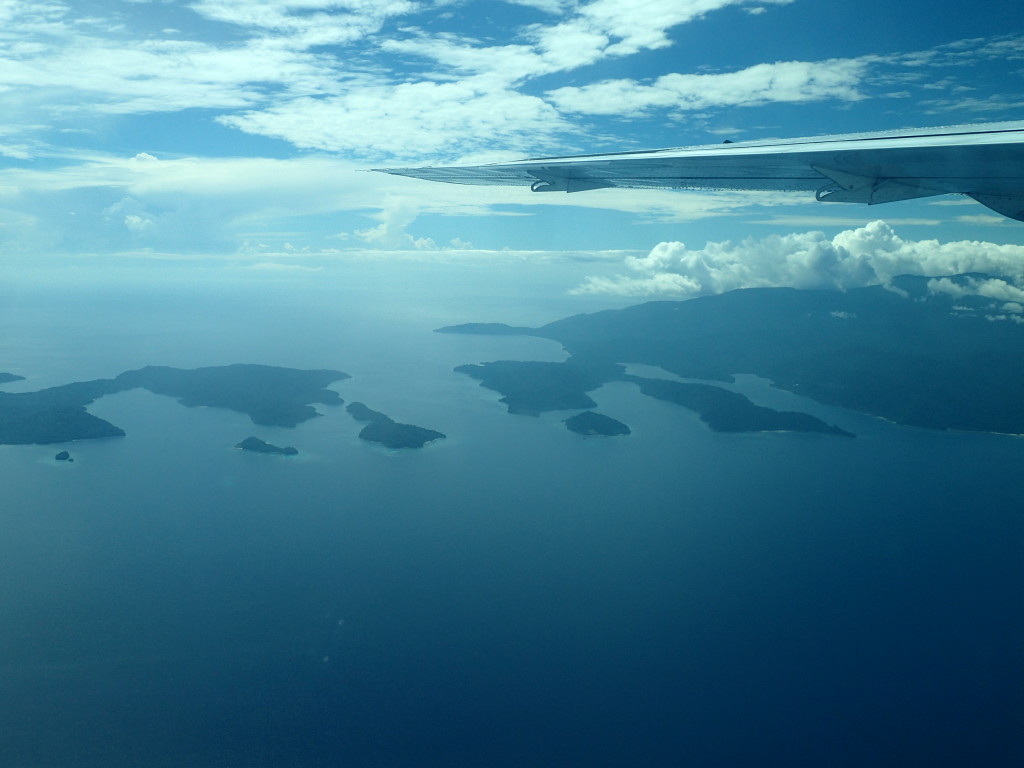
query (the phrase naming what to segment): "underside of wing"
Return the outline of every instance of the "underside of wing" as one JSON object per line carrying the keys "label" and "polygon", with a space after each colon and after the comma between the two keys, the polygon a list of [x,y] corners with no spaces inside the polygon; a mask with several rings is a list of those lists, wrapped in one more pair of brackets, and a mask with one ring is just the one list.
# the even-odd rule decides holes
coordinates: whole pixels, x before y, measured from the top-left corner
{"label": "underside of wing", "polygon": [[531,159],[490,165],[377,169],[387,173],[440,182],[479,185],[525,186],[537,192],[577,192],[606,188],[812,191],[819,201],[875,204],[952,193],[966,194],[1003,215],[1024,221],[1024,121],[941,129],[917,129],[884,133],[748,142],[626,153]]}

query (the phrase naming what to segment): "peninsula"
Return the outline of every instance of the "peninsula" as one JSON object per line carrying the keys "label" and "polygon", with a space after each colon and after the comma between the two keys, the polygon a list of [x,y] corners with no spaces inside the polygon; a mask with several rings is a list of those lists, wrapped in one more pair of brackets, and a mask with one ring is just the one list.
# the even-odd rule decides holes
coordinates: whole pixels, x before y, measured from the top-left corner
{"label": "peninsula", "polygon": [[420,448],[432,441],[446,438],[443,433],[414,425],[399,423],[382,413],[371,409],[361,402],[353,402],[345,408],[355,420],[368,422],[358,435],[361,439],[372,442],[376,442],[393,449],[410,448]]}
{"label": "peninsula", "polygon": [[182,405],[219,407],[246,414],[255,424],[292,427],[318,415],[312,404],[340,405],[344,402],[337,393],[326,388],[330,383],[348,378],[348,374],[331,370],[301,370],[259,365],[240,364],[196,369],[149,367],[123,373],[115,378],[72,383],[28,393],[0,393],[0,444],[46,444],[125,435],[122,429],[87,412],[86,407],[100,397],[137,388],[177,398]]}

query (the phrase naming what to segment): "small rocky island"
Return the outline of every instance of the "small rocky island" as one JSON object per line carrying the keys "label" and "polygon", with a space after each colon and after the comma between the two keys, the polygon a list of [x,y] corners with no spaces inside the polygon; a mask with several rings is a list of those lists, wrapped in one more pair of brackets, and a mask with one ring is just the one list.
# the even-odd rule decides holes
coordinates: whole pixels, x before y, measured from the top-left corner
{"label": "small rocky island", "polygon": [[569,430],[585,436],[610,436],[627,435],[631,433],[630,428],[622,422],[602,414],[591,411],[585,411],[564,420],[565,425]]}
{"label": "small rocky island", "polygon": [[300,370],[261,365],[239,364],[195,369],[179,369],[167,367],[148,367],[123,373],[115,378],[73,383],[27,393],[0,393],[0,444],[47,444],[125,435],[122,429],[87,412],[86,407],[101,397],[137,388],[177,398],[182,405],[219,407],[246,414],[257,425],[293,427],[318,415],[313,404],[340,405],[344,402],[337,392],[327,389],[328,384],[348,378],[344,372],[329,370]]}
{"label": "small rocky island", "polygon": [[234,446],[235,448],[246,451],[271,454],[279,454],[289,456],[298,455],[298,450],[293,447],[280,447],[266,442],[254,436],[250,436]]}
{"label": "small rocky island", "polygon": [[371,409],[361,402],[353,402],[345,408],[355,420],[368,422],[358,435],[361,439],[372,442],[376,442],[393,449],[410,448],[420,448],[432,441],[446,438],[443,433],[413,425],[398,423],[383,413]]}

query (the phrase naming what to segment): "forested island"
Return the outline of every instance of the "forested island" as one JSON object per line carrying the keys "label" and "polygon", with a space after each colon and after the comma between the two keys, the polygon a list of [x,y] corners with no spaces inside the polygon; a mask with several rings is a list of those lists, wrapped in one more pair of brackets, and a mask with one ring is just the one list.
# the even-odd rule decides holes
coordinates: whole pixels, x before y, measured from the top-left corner
{"label": "forested island", "polygon": [[178,398],[181,405],[219,407],[246,414],[257,425],[291,427],[318,416],[313,404],[340,405],[344,402],[337,392],[326,388],[331,383],[349,378],[348,374],[332,370],[303,370],[251,364],[238,364],[188,370],[159,366],[151,366],[121,374],[114,380],[121,390],[140,387],[154,393]]}
{"label": "forested island", "polygon": [[259,453],[278,454],[289,456],[298,455],[298,450],[292,446],[285,447],[281,447],[268,443],[257,437],[251,436],[236,444],[235,448],[246,451]]}
{"label": "forested island", "polygon": [[623,309],[577,315],[532,329],[496,324],[471,324],[437,329],[445,333],[522,333],[559,341],[572,357],[564,363],[512,363],[505,361],[455,368],[501,393],[510,413],[531,414],[553,409],[594,407],[587,393],[606,381],[632,381],[643,393],[692,408],[715,430],[796,430],[849,434],[806,414],[782,413],[753,405],[747,398],[716,386],[639,378],[612,371],[618,363],[638,363],[657,366],[682,378],[729,382],[734,374],[751,373],[771,380],[776,387],[809,397],[821,403],[848,408],[910,426],[1024,434],[1024,310],[1019,303],[999,298],[1007,284],[985,275],[971,274],[937,278],[903,276],[886,285],[848,290],[747,289],[682,301],[655,301]]}
{"label": "forested island", "polygon": [[[510,413],[533,416],[556,410],[592,411],[597,405],[589,394],[610,381],[634,384],[640,393],[692,409],[711,429],[721,431],[797,431],[849,436],[847,431],[805,413],[779,411],[756,405],[744,396],[714,383],[731,381],[733,374],[750,373],[771,380],[774,386],[833,405],[920,427],[1024,434],[1024,306],[1012,299],[1012,285],[984,275],[961,275],[942,278],[900,277],[887,285],[847,290],[748,289],[682,301],[654,301],[624,309],[577,315],[534,328],[487,322],[441,328],[440,332],[496,335],[525,334],[559,341],[571,357],[564,362],[496,361],[455,368],[498,393]],[[86,407],[100,397],[139,388],[176,398],[182,405],[226,408],[246,415],[257,425],[293,427],[317,416],[316,405],[342,405],[344,400],[328,386],[349,376],[336,370],[305,370],[242,364],[189,369],[153,366],[125,372],[113,378],[70,383],[33,392],[0,392],[0,444],[45,444],[125,435],[119,427],[89,413]],[[348,412],[365,423],[360,438],[394,448],[416,448],[445,437],[441,432],[399,422],[358,402]],[[582,414],[566,426],[586,434],[613,434],[620,427]],[[648,378],[627,373],[625,363],[657,366],[688,381]],[[22,376],[0,372],[0,384],[21,380]]]}
{"label": "forested island", "polygon": [[681,405],[696,412],[711,429],[730,432],[777,431],[819,432],[847,436],[852,434],[806,413],[778,411],[756,405],[743,395],[712,385],[652,379],[627,374],[623,365],[603,362],[587,362],[574,358],[564,363],[525,361],[505,361],[459,366],[454,369],[479,380],[482,386],[502,393],[501,401],[510,413],[536,416],[545,411],[594,408],[597,404],[587,393],[609,382],[620,381],[636,384],[642,394]]}
{"label": "forested island", "polygon": [[393,449],[412,448],[420,448],[432,441],[446,438],[443,433],[418,426],[396,422],[387,415],[369,408],[361,402],[353,402],[345,408],[355,420],[368,422],[358,435],[361,439],[372,442],[376,442]]}
{"label": "forested island", "polygon": [[564,420],[565,426],[571,431],[587,436],[610,436],[627,435],[632,432],[627,425],[603,414],[590,411],[585,411]]}
{"label": "forested island", "polygon": [[45,444],[125,435],[122,429],[87,412],[86,406],[103,396],[138,388],[177,398],[182,405],[219,407],[246,414],[256,424],[270,426],[294,426],[318,415],[312,404],[340,405],[344,402],[337,393],[326,388],[329,384],[348,378],[344,372],[329,370],[301,370],[249,364],[232,365],[191,369],[148,367],[123,373],[114,378],[72,383],[28,393],[0,393],[0,444]]}
{"label": "forested island", "polygon": [[[123,373],[114,378],[73,383],[29,393],[0,393],[0,444],[40,444],[125,435],[122,429],[88,412],[85,408],[100,397],[137,388],[177,398],[182,405],[224,408],[248,415],[253,423],[260,425],[293,427],[318,415],[314,404],[337,406],[344,402],[337,392],[326,388],[332,383],[348,378],[348,374],[333,370],[302,370],[250,364],[187,369],[153,366]],[[388,416],[359,403],[352,403],[347,409],[356,420],[368,422],[359,434],[360,438],[392,448],[419,448],[432,441],[445,438],[441,432],[395,421]],[[294,455],[299,452],[293,447],[280,447],[249,436],[234,447],[245,451]]]}

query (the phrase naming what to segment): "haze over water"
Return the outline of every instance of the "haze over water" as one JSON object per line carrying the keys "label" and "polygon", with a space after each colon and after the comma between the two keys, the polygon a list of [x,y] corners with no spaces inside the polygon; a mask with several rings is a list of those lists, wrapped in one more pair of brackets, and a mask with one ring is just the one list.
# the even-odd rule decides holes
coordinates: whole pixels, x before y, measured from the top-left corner
{"label": "haze over water", "polygon": [[[53,462],[57,446],[0,446],[0,755],[10,768],[337,766],[1015,765],[1020,757],[1021,533],[1018,483],[1024,452],[1020,438],[909,429],[773,391],[746,377],[738,385],[754,399],[814,413],[858,435],[853,441],[819,434],[713,434],[690,412],[615,383],[593,394],[601,410],[632,427],[626,438],[584,439],[562,427],[565,412],[518,418],[453,366],[497,359],[562,360],[559,345],[541,339],[433,334],[438,326],[476,320],[531,325],[610,305],[566,296],[556,267],[523,275],[510,269],[356,263],[328,272],[209,278],[185,268],[165,268],[165,281],[19,283],[3,301],[3,369],[27,376],[6,392],[109,376],[144,365],[202,366],[242,362],[344,370],[354,378],[333,385],[344,397],[449,436],[419,451],[389,452],[358,440],[359,425],[340,407],[294,429],[257,427],[240,413],[192,407],[139,390],[103,398],[89,410],[127,430],[123,439],[69,444],[74,464]],[[231,447],[249,434],[301,451],[295,459],[242,453]]]}

